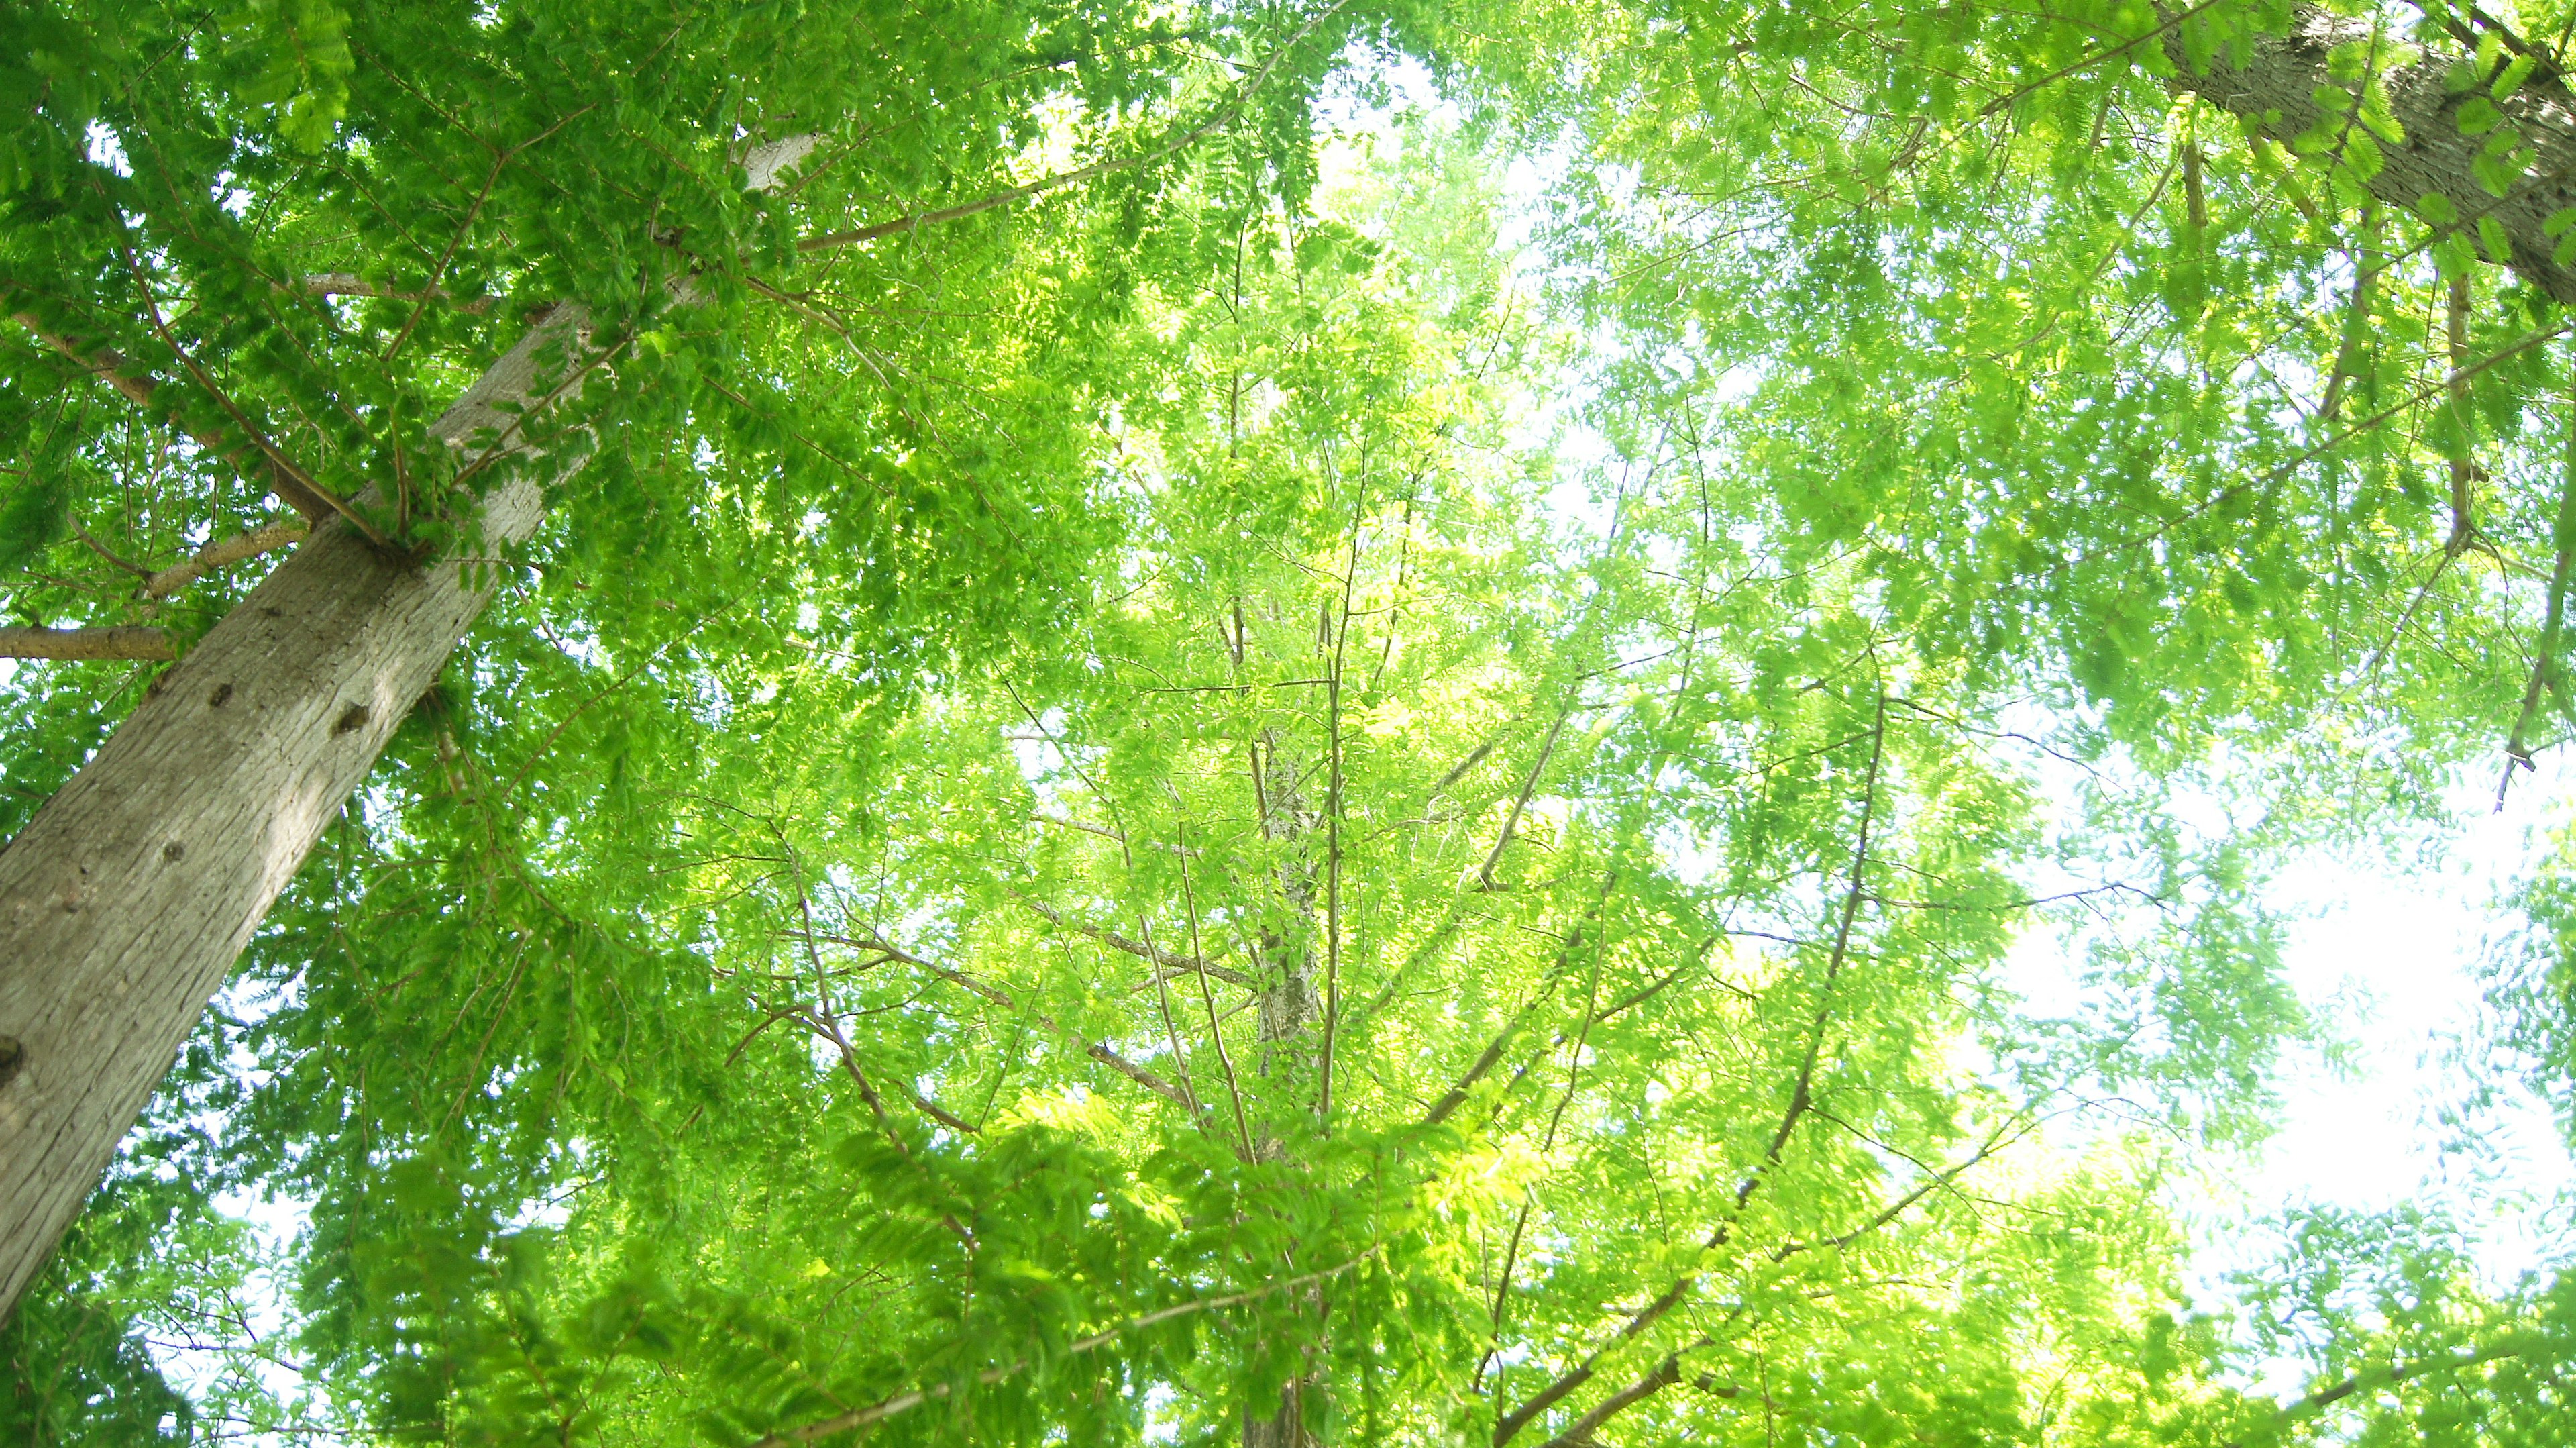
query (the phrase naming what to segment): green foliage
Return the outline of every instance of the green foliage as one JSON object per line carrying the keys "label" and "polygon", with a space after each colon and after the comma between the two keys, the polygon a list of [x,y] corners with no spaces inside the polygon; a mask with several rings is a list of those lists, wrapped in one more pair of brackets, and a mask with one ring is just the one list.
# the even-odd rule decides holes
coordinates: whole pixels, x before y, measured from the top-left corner
{"label": "green foliage", "polygon": [[0,1332],[0,1362],[8,1375],[8,1392],[0,1397],[0,1427],[14,1441],[37,1445],[74,1444],[128,1445],[188,1440],[195,1415],[191,1399],[169,1386],[142,1344],[129,1335],[133,1298],[162,1285],[138,1265],[152,1256],[154,1241],[187,1206],[147,1177],[127,1177],[102,1191],[57,1251],[42,1284]]}
{"label": "green foliage", "polygon": [[41,478],[14,478],[4,495],[0,493],[0,568],[24,570],[65,532],[69,490],[50,480]]}
{"label": "green foliage", "polygon": [[[2564,361],[2539,298],[2476,268],[2506,248],[2437,195],[2401,217],[2362,189],[2405,141],[2382,79],[2422,30],[2326,56],[2318,127],[2286,146],[2244,138],[2163,84],[2283,28],[2285,4],[2201,6],[2165,46],[2154,7],[1404,6],[1164,11],[1048,0],[637,9],[566,3],[120,7],[13,10],[0,288],[27,323],[0,354],[0,589],[27,620],[210,626],[257,567],[147,601],[134,579],[279,507],[243,449],[271,446],[411,549],[469,553],[503,589],[274,910],[136,1147],[11,1328],[6,1424],[35,1442],[322,1432],[380,1442],[1043,1442],[2156,1443],[2552,1441],[2572,1300],[2555,1284],[2481,1294],[2439,1222],[2309,1217],[2233,1319],[2182,1300],[2174,1184],[2260,1141],[2282,1046],[2321,1031],[2284,984],[2259,886],[2281,850],[2433,813],[2441,768],[2501,739],[2562,614]],[[551,515],[525,550],[481,558],[473,505],[501,471],[427,442],[424,424],[550,305],[592,315],[596,365],[519,425],[545,457]],[[1,822],[20,824],[129,706],[141,678],[27,665],[0,683]],[[2494,45],[2464,59],[2457,116],[2497,179],[2521,174],[2501,102],[2544,79]],[[2548,945],[2508,994],[2542,1079],[2567,1080],[2567,974]],[[1327,125],[1412,56],[1454,108]],[[2420,334],[2463,272],[2475,295],[2458,406]],[[743,190],[750,145],[812,130],[821,145],[778,191]],[[2286,1405],[2237,1387],[2249,1362],[2292,1357],[2318,1386]],[[236,1215],[258,1199],[303,1224],[277,1261]],[[90,378],[104,348],[156,385],[139,407]],[[199,1309],[229,1289],[259,1295],[281,1324]],[[1551,147],[1542,205],[1503,158]],[[203,1332],[187,1360],[142,1344],[174,1320]]]}
{"label": "green foliage", "polygon": [[252,77],[231,87],[243,101],[274,107],[278,134],[294,149],[309,154],[321,151],[348,107],[348,80],[355,67],[346,37],[348,16],[326,0],[254,0],[230,23],[239,33],[240,62]]}

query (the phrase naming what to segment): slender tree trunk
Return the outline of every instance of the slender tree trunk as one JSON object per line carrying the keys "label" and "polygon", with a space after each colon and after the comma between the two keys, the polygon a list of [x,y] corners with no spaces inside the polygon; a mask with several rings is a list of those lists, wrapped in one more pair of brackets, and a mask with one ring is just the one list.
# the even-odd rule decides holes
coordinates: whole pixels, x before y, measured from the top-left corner
{"label": "slender tree trunk", "polygon": [[2401,34],[2364,16],[2337,16],[2313,7],[2300,8],[2287,34],[2254,39],[2237,65],[2225,46],[2205,71],[2195,70],[2183,48],[2180,28],[2166,37],[2167,52],[2178,70],[2167,86],[2254,121],[2262,133],[2285,143],[2315,126],[2323,114],[2315,97],[2329,83],[2328,52],[2350,41],[2372,48],[2372,71],[2381,77],[2393,116],[2405,132],[2402,144],[2378,143],[2385,164],[2366,184],[2380,201],[2412,211],[2427,194],[2443,197],[2456,211],[2474,241],[2479,217],[2493,218],[2510,242],[2512,268],[2561,303],[2576,304],[2576,269],[2551,260],[2556,240],[2544,228],[2551,215],[2576,203],[2576,98],[2549,66],[2543,65],[2498,107],[2536,153],[2500,199],[2477,181],[2472,162],[2495,135],[2463,136],[2457,113],[2471,97],[2490,94],[2485,84],[2452,95],[2445,80],[2460,54],[2435,45],[2407,65],[2393,66]]}
{"label": "slender tree trunk", "polygon": [[1287,1146],[1273,1125],[1312,1111],[1323,1005],[1317,984],[1314,942],[1318,934],[1314,867],[1304,852],[1317,819],[1305,804],[1303,782],[1306,762],[1278,731],[1264,732],[1262,831],[1266,838],[1295,852],[1276,865],[1275,876],[1287,920],[1287,931],[1265,930],[1257,954],[1259,993],[1256,1033],[1264,1110],[1254,1153],[1263,1160],[1283,1160]]}
{"label": "slender tree trunk", "polygon": [[1283,1387],[1274,1411],[1266,1417],[1247,1408],[1242,1440],[1243,1448],[1313,1448],[1322,1441],[1307,1429],[1303,1400],[1308,1391],[1319,1388],[1319,1380],[1311,1376],[1292,1381]]}
{"label": "slender tree trunk", "polygon": [[[1256,1035],[1259,1046],[1260,1112],[1253,1149],[1260,1161],[1287,1161],[1290,1143],[1281,1129],[1301,1113],[1311,1116],[1317,1106],[1323,1002],[1317,983],[1315,940],[1319,937],[1314,867],[1304,852],[1317,818],[1306,806],[1302,781],[1307,762],[1276,731],[1265,733],[1262,826],[1265,837],[1294,851],[1276,866],[1275,877],[1288,920],[1286,933],[1265,930],[1256,962],[1259,989]],[[1242,1441],[1244,1448],[1309,1448],[1320,1441],[1307,1429],[1306,1394],[1321,1391],[1322,1376],[1308,1371],[1283,1386],[1277,1403],[1266,1412],[1247,1404]],[[1320,1293],[1310,1288],[1304,1306],[1320,1311]]]}
{"label": "slender tree trunk", "polygon": [[[142,704],[0,854],[0,1321],[68,1226],[266,911],[490,597],[490,586],[468,587],[455,559],[421,567],[388,555],[338,521],[324,525],[150,688]],[[431,430],[453,446],[513,421],[493,404],[526,402],[550,360],[582,345],[582,312],[562,306],[507,354]],[[526,541],[543,516],[541,489],[515,477],[485,499],[482,534],[495,547]]]}

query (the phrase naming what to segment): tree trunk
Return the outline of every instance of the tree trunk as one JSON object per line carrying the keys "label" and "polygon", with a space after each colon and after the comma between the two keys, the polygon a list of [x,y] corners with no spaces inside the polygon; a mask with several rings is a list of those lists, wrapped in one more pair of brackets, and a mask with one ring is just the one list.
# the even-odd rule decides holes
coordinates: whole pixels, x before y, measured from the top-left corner
{"label": "tree trunk", "polygon": [[[2384,29],[2378,33],[2373,62],[2405,141],[2379,145],[2385,164],[2367,183],[2370,193],[2393,206],[2413,210],[2427,194],[2445,198],[2463,220],[2463,231],[2474,239],[2478,217],[2493,217],[2511,243],[2510,267],[2556,300],[2576,305],[2576,269],[2550,260],[2556,240],[2543,229],[2550,215],[2576,204],[2576,99],[2549,66],[2543,65],[2498,107],[2536,154],[2502,199],[2490,193],[2475,177],[2471,164],[2494,135],[2463,136],[2457,112],[2470,97],[2490,94],[2485,84],[2454,95],[2444,83],[2459,54],[2431,48],[2410,64],[2389,68],[2400,36]],[[2206,71],[2196,71],[2183,51],[2179,29],[2166,35],[2166,48],[2178,71],[2166,84],[2254,122],[2258,131],[2284,143],[2315,126],[2323,114],[2314,97],[2329,82],[2328,54],[2345,42],[2374,43],[2374,20],[2301,7],[2288,34],[2252,40],[2242,65],[2232,64],[2225,46]]]}
{"label": "tree trunk", "polygon": [[1295,852],[1277,864],[1274,875],[1288,919],[1287,932],[1264,930],[1254,956],[1259,990],[1256,1034],[1264,1111],[1254,1151],[1261,1160],[1284,1160],[1286,1145],[1274,1128],[1301,1112],[1313,1113],[1323,1002],[1318,984],[1314,943],[1320,933],[1313,863],[1303,854],[1317,818],[1305,805],[1303,780],[1307,763],[1279,731],[1265,731],[1261,830],[1266,838]]}
{"label": "tree trunk", "polygon": [[1317,1385],[1315,1379],[1309,1378],[1291,1382],[1283,1387],[1274,1413],[1266,1418],[1247,1408],[1242,1440],[1243,1448],[1315,1448],[1321,1441],[1308,1430],[1305,1420],[1303,1401],[1306,1390]]}
{"label": "tree trunk", "polygon": [[[467,587],[455,559],[424,568],[388,555],[338,521],[323,526],[153,686],[140,706],[0,854],[0,1322],[74,1217],[266,911],[490,597],[491,586]],[[496,364],[431,430],[454,447],[515,422],[493,404],[526,402],[558,343],[581,346],[581,309],[561,306]],[[542,490],[522,476],[485,499],[482,535],[493,546],[525,542],[543,516]]]}
{"label": "tree trunk", "polygon": [[[1316,1110],[1324,1004],[1317,982],[1315,942],[1320,934],[1313,863],[1304,853],[1318,817],[1306,807],[1303,784],[1306,762],[1279,731],[1265,731],[1261,828],[1266,838],[1296,851],[1277,864],[1274,877],[1288,916],[1287,933],[1264,931],[1254,958],[1259,987],[1256,1036],[1259,1045],[1260,1115],[1252,1150],[1259,1161],[1288,1161],[1290,1144],[1279,1130],[1301,1113],[1311,1116]],[[1322,1390],[1322,1375],[1310,1371],[1284,1385],[1269,1414],[1246,1405],[1242,1448],[1310,1448],[1321,1441],[1307,1429],[1305,1395]],[[1308,1288],[1300,1305],[1320,1312],[1320,1288]]]}

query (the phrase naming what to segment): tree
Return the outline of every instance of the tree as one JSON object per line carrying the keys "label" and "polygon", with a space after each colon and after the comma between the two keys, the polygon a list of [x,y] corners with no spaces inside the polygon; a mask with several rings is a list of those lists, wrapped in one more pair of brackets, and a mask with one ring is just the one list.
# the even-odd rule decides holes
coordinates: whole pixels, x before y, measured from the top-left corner
{"label": "tree", "polygon": [[[2018,1431],[2028,1338],[2103,1344],[2167,1236],[2128,1146],[2028,1184],[2041,1118],[2095,1089],[2125,1089],[2220,1134],[2290,1008],[2233,957],[2263,935],[2198,880],[2219,865],[2138,837],[2106,801],[2101,873],[2170,886],[2174,907],[2101,944],[2130,1016],[2040,1039],[1987,978],[2027,904],[2033,800],[1939,673],[1868,626],[1833,573],[1783,573],[1700,511],[1704,477],[1596,478],[1619,529],[1549,509],[1557,478],[1510,440],[1556,340],[1499,285],[1469,156],[1400,172],[1382,202],[1249,228],[1227,285],[1139,297],[1160,348],[1119,434],[1137,517],[1083,619],[854,732],[840,660],[791,653],[727,668],[724,728],[706,732],[620,693],[599,727],[654,747],[597,751],[606,807],[520,858],[505,771],[419,769],[329,846],[252,953],[258,976],[303,992],[242,1037],[269,1079],[233,1109],[235,1169],[313,1201],[311,1370],[379,1430],[462,1438],[594,1433],[810,1442],[861,1426],[925,1438],[1483,1439],[1698,1430],[1753,1395],[1860,1430],[1901,1417],[1973,1434]],[[458,759],[510,759],[546,725],[460,707]],[[1964,1070],[1943,1045],[1966,1034],[2014,1053],[2012,1069]],[[2145,1017],[2173,1036],[2174,1055],[2102,1050]],[[1902,1285],[1922,1273],[1963,1284],[1964,1301],[1927,1307]]]}
{"label": "tree", "polygon": [[[17,1297],[273,898],[490,599],[495,567],[542,524],[549,484],[683,515],[697,505],[632,464],[584,468],[602,433],[643,426],[769,456],[812,513],[899,567],[989,566],[978,607],[994,618],[1080,549],[1079,495],[1035,485],[1085,446],[1079,418],[1052,417],[1004,465],[973,458],[959,466],[977,509],[924,500],[948,479],[851,415],[786,420],[799,381],[846,389],[886,319],[843,316],[850,291],[913,284],[942,264],[904,239],[1105,172],[1150,196],[1150,167],[1237,120],[1326,18],[1296,20],[1236,82],[1192,94],[1186,53],[1170,28],[1119,13],[967,8],[952,23],[1009,40],[885,70],[867,39],[887,19],[860,6],[830,25],[780,11],[630,29],[595,11],[516,11],[479,20],[428,8],[353,20],[327,5],[257,12],[226,32],[214,12],[89,12],[37,9],[13,20],[31,112],[13,134],[9,307],[40,356],[16,357],[10,402],[30,439],[10,502],[17,563],[68,529],[117,568],[192,537],[199,553],[136,590],[146,614],[199,571],[292,537],[258,515],[270,497],[300,509],[319,531],[155,683],[126,725],[0,855],[0,953],[17,962],[0,988],[1,1308]],[[123,622],[102,631],[19,630],[19,646],[38,655],[168,657],[185,633]],[[1058,136],[1101,154],[1051,178],[1008,174],[1057,96],[1075,107]],[[434,402],[521,313],[535,323],[449,408]],[[1028,571],[976,552],[977,528],[1047,545]],[[168,433],[124,413],[101,428],[87,373]],[[84,586],[68,579],[18,600],[39,622]],[[124,524],[102,543],[79,519],[112,495]],[[957,538],[922,539],[932,525],[978,511]],[[821,328],[840,345],[816,350],[797,328]],[[1006,268],[991,301],[1020,302]]]}
{"label": "tree", "polygon": [[[2555,603],[2471,584],[2534,512],[2496,514],[2495,480],[2534,467],[2552,355],[2488,337],[2479,292],[2383,260],[2406,241],[2382,206],[2357,316],[2438,303],[2459,388],[2411,388],[2362,327],[2286,309],[2334,277],[2254,188],[2356,213],[2371,193],[2357,146],[2298,171],[2203,135],[2167,88],[2204,56],[2281,57],[2234,6],[2033,16],[1709,7],[1455,13],[1408,33],[1494,132],[1415,127],[1344,190],[1311,191],[1302,112],[1221,146],[1203,120],[1275,95],[1266,58],[1324,22],[1267,28],[1200,94],[1142,78],[1103,192],[958,252],[898,251],[836,286],[762,268],[754,223],[650,272],[626,342],[538,443],[600,498],[398,728],[371,783],[286,889],[12,1358],[148,1411],[153,1379],[88,1325],[113,1304],[184,1318],[125,1243],[219,1238],[221,1188],[280,1191],[311,1212],[292,1264],[301,1403],[225,1388],[245,1427],[393,1437],[1235,1441],[2263,1441],[2469,1394],[2484,1431],[2546,1433],[2565,1316],[2548,1290],[2480,1301],[2435,1231],[2329,1223],[2279,1279],[2326,1336],[2312,1393],[2284,1406],[2226,1388],[2227,1332],[2180,1301],[2163,1181],[2259,1133],[2270,1060],[2307,1022],[2269,970],[2276,929],[2246,898],[2272,847],[2422,807],[2422,766],[2373,739],[2325,752],[2310,718],[2354,689],[2415,750],[2491,749],[2525,671],[2442,667],[2441,641],[2505,639]],[[1549,289],[1506,265],[1488,162],[1513,125],[1571,148]],[[2250,345],[2282,377],[2305,355],[2349,438],[2247,397]],[[2053,929],[2082,998],[2025,1001],[2009,951]],[[2189,790],[2255,822],[2198,834],[2168,806]],[[2433,405],[2420,449],[2373,410],[2418,391]],[[1600,462],[1554,444],[1582,380]],[[2379,1291],[2337,1296],[2334,1266],[2397,1253]],[[902,453],[820,405],[858,388]],[[2449,503],[2438,562],[2397,569]],[[204,1314],[237,1365],[270,1352]],[[571,294],[604,319],[634,280]],[[862,323],[912,286],[937,305]],[[667,242],[640,221],[625,266]]]}

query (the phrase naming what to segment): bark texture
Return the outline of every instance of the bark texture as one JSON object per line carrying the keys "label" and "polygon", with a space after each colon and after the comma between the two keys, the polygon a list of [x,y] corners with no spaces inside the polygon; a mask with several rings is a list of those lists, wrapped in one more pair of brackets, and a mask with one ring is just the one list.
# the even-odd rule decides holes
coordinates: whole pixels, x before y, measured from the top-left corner
{"label": "bark texture", "polygon": [[1289,1383],[1283,1388],[1274,1410],[1267,1418],[1247,1409],[1242,1442],[1244,1448],[1313,1448],[1322,1441],[1309,1431],[1304,1414],[1305,1391],[1316,1382],[1310,1378]]}
{"label": "bark texture", "polygon": [[[377,548],[344,523],[326,523],[168,673],[82,770],[0,854],[0,1321],[75,1215],[265,912],[485,604],[491,590],[466,587],[455,559],[422,568]],[[495,405],[526,400],[582,342],[585,317],[567,306],[533,330],[432,427],[451,446],[481,448],[515,420]],[[542,519],[542,490],[522,476],[492,491],[483,508],[483,536],[491,544],[524,542]]]}
{"label": "bark texture", "polygon": [[[2476,181],[2471,165],[2490,137],[2462,135],[2457,112],[2470,97],[2489,94],[2484,86],[2453,95],[2445,81],[2459,55],[2436,47],[2400,66],[2396,30],[2377,31],[2371,70],[2381,76],[2393,115],[2405,133],[2403,144],[2380,144],[2386,165],[2367,184],[2373,195],[2390,204],[2411,209],[2427,194],[2447,198],[2474,236],[2475,217],[2491,216],[2502,226],[2512,246],[2511,268],[2558,301],[2576,305],[2576,268],[2552,262],[2553,239],[2543,229],[2549,216],[2576,203],[2576,96],[2544,66],[2498,107],[2538,154],[2502,199]],[[2314,96],[2329,80],[2328,53],[2346,42],[2374,43],[2374,21],[2302,6],[2287,34],[2256,39],[2239,65],[2224,48],[2206,71],[2196,71],[2183,52],[2179,30],[2165,42],[2179,73],[2167,85],[2255,122],[2257,131],[2284,142],[2313,128],[2324,114]]]}

